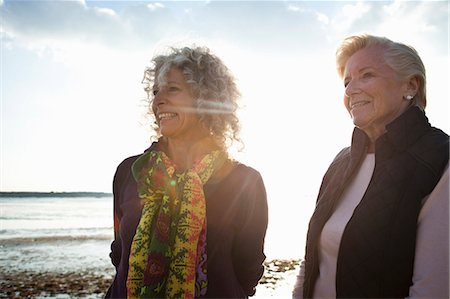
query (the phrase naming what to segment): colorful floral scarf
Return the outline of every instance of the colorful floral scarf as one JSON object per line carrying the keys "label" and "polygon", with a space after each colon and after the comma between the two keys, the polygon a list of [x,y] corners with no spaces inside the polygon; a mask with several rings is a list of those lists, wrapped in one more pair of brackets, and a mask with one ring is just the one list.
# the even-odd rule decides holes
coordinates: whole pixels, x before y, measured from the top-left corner
{"label": "colorful floral scarf", "polygon": [[162,151],[149,151],[136,160],[132,167],[133,175],[137,182],[139,195],[143,204],[141,219],[132,242],[127,283],[128,298],[192,298],[205,294],[207,286],[206,271],[206,205],[203,190],[203,186],[209,179],[216,169],[220,168],[228,157],[223,151],[213,151],[194,164],[193,168],[182,173],[177,173],[173,162]]}

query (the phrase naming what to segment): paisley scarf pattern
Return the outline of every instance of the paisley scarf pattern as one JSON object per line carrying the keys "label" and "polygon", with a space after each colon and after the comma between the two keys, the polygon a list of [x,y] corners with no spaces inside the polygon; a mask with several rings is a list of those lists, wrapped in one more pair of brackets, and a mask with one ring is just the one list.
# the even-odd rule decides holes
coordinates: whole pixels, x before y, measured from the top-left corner
{"label": "paisley scarf pattern", "polygon": [[181,173],[176,172],[175,164],[161,151],[149,151],[136,160],[132,167],[133,175],[137,182],[138,188],[138,193],[143,205],[142,215],[133,240],[130,253],[127,286],[128,298],[193,298],[205,294],[207,289],[206,254],[206,205],[203,190],[203,186],[217,169],[221,167],[228,157],[224,151],[214,151],[204,156],[201,160],[196,162],[191,169]]}

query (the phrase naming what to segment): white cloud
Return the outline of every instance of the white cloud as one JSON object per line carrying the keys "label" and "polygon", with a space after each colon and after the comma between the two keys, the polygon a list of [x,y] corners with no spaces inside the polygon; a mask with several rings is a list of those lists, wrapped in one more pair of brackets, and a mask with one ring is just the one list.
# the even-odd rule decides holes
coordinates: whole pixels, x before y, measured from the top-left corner
{"label": "white cloud", "polygon": [[94,11],[99,15],[106,15],[112,17],[116,17],[117,15],[115,11],[113,9],[107,8],[94,7]]}
{"label": "white cloud", "polygon": [[288,4],[287,10],[290,11],[299,12],[304,10],[300,7],[290,4],[289,6]]}
{"label": "white cloud", "polygon": [[353,5],[349,4],[343,6],[340,14],[333,20],[332,24],[338,32],[348,31],[356,21],[361,19],[368,14],[371,8],[370,4],[359,2]]}
{"label": "white cloud", "polygon": [[126,20],[122,20],[112,8],[102,7],[92,7],[86,6],[85,1],[57,1],[5,2],[2,7],[2,37],[7,37],[6,43],[12,46],[25,48],[39,53],[43,51],[52,52],[60,58],[65,49],[69,50],[76,44],[102,44],[108,47],[112,45],[120,47],[132,47],[139,42],[135,32],[136,26]]}
{"label": "white cloud", "polygon": [[388,16],[380,26],[380,28],[385,30],[389,28],[394,32],[398,31],[407,32],[407,28],[410,28],[409,24],[415,24],[414,28],[420,33],[425,34],[436,30],[436,26],[430,23],[429,16],[438,16],[440,11],[436,11],[427,5],[421,5],[412,7],[407,4],[400,1],[395,1],[394,3],[387,5],[383,6],[383,10],[386,14]]}
{"label": "white cloud", "polygon": [[[447,53],[448,46],[446,38],[441,38],[448,35],[448,4],[442,1],[404,1],[399,0],[388,3],[384,2],[361,2],[342,5],[339,5],[336,13],[332,14],[327,13],[329,20],[328,26],[324,21],[328,41],[338,43],[346,36],[361,33],[367,33],[381,36],[385,36],[393,40],[398,41],[412,45],[417,49],[421,48],[439,53]],[[316,14],[324,12],[322,11],[317,11]],[[432,42],[424,42],[425,39]]]}
{"label": "white cloud", "polygon": [[[413,46],[418,51],[422,58],[427,56],[432,57],[441,55],[448,57],[448,3],[436,1],[437,2],[421,2],[419,3],[397,1],[388,5],[384,5],[382,11],[384,16],[375,28],[375,34],[382,35],[394,40]],[[424,61],[425,65],[428,62]]]}
{"label": "white cloud", "polygon": [[3,46],[7,48],[11,48],[12,46],[12,41],[14,40],[15,36],[13,33],[5,31],[4,28],[0,27],[0,38],[2,42],[2,46]]}
{"label": "white cloud", "polygon": [[316,12],[316,16],[318,21],[326,25],[328,25],[330,21],[327,15],[320,13]]}
{"label": "white cloud", "polygon": [[148,8],[152,11],[154,11],[158,9],[164,8],[164,5],[160,3],[156,2],[157,3],[151,3],[147,5],[147,9]]}
{"label": "white cloud", "polygon": [[342,10],[345,16],[354,20],[357,19],[361,18],[362,16],[368,12],[370,7],[366,4],[367,3],[359,2],[354,5],[345,5]]}

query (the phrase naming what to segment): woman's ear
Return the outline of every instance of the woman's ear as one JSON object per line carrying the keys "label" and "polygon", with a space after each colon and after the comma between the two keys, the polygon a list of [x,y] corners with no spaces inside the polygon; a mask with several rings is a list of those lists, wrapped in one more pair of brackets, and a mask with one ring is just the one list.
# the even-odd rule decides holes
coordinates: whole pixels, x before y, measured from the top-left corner
{"label": "woman's ear", "polygon": [[405,96],[406,96],[410,95],[414,97],[416,95],[417,95],[420,85],[420,83],[417,77],[415,76],[411,76],[406,82],[406,87]]}

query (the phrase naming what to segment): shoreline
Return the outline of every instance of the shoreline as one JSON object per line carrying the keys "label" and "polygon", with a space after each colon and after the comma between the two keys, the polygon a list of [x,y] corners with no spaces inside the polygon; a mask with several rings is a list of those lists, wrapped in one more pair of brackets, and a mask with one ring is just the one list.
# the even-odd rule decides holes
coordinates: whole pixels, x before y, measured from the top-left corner
{"label": "shoreline", "polygon": [[[103,298],[113,279],[113,269],[99,269],[99,271],[86,271],[76,272],[72,271],[62,272],[41,272],[25,271],[6,269],[0,269],[0,287],[2,291],[0,294],[0,298],[29,298],[42,297],[52,298],[56,297],[61,298],[81,297],[98,298]],[[282,284],[286,282],[285,278],[287,274],[291,275],[298,270],[299,260],[274,259],[264,263],[266,268],[264,274],[259,283],[257,289],[267,289],[267,293],[274,292]],[[258,290],[256,296],[258,298]],[[61,295],[68,295],[66,297]]]}
{"label": "shoreline", "polygon": [[88,192],[84,191],[78,192],[56,192],[52,191],[48,192],[31,192],[25,191],[15,192],[8,192],[0,191],[0,198],[12,198],[16,199],[21,198],[79,198],[92,197],[97,198],[108,197],[112,197],[112,193],[108,192]]}

